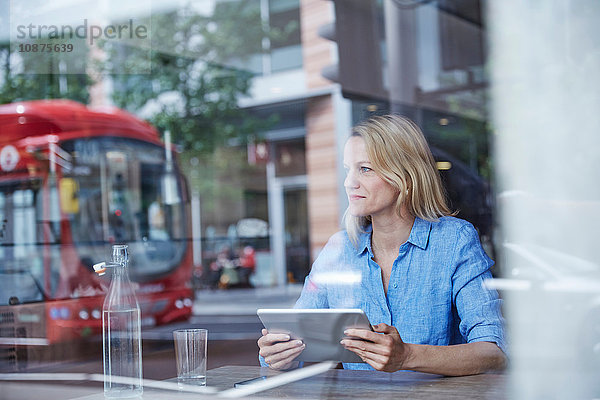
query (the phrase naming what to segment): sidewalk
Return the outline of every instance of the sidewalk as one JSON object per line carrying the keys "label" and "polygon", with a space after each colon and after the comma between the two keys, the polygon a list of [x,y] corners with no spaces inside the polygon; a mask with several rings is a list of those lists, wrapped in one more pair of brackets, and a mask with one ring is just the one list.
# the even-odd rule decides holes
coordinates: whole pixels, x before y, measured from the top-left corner
{"label": "sidewalk", "polygon": [[195,299],[193,307],[193,316],[221,315],[249,315],[256,316],[256,310],[260,308],[292,308],[301,293],[302,287],[301,283],[282,287],[243,289],[213,290],[199,290],[195,292]]}

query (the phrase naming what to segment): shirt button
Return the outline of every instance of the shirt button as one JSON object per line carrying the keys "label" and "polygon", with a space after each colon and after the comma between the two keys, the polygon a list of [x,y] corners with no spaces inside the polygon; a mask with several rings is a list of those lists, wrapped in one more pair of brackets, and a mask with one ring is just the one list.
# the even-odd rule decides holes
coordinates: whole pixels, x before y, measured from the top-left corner
{"label": "shirt button", "polygon": [[392,286],[395,288],[399,287],[398,286],[396,283]]}

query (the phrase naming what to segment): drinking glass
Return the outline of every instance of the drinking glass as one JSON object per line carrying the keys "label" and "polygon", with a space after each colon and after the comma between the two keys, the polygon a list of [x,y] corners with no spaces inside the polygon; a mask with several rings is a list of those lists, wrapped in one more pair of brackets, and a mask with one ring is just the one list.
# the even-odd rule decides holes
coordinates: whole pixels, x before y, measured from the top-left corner
{"label": "drinking glass", "polygon": [[177,380],[179,385],[187,385],[206,386],[206,371],[207,343],[208,331],[205,329],[183,329],[173,331],[177,371]]}

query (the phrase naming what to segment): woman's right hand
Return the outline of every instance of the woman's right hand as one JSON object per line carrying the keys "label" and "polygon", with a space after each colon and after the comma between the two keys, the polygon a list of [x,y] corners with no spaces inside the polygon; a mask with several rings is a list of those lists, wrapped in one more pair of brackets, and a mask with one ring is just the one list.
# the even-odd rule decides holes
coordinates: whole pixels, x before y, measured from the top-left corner
{"label": "woman's right hand", "polygon": [[266,329],[262,329],[262,337],[258,340],[259,352],[271,369],[284,370],[298,367],[298,361],[292,361],[305,349],[305,344],[300,340],[291,340],[289,335],[283,334],[270,334]]}

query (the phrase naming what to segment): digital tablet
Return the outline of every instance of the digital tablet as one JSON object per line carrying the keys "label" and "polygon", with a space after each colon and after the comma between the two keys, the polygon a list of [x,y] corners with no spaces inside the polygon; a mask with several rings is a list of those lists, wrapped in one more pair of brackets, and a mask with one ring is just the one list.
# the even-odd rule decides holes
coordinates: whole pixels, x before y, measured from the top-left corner
{"label": "digital tablet", "polygon": [[289,334],[292,339],[301,339],[307,346],[295,360],[313,362],[328,361],[351,362],[363,363],[362,359],[354,353],[346,349],[339,342],[346,337],[344,330],[350,328],[360,328],[373,331],[366,314],[360,309],[258,309],[256,313],[269,333],[282,333]]}

